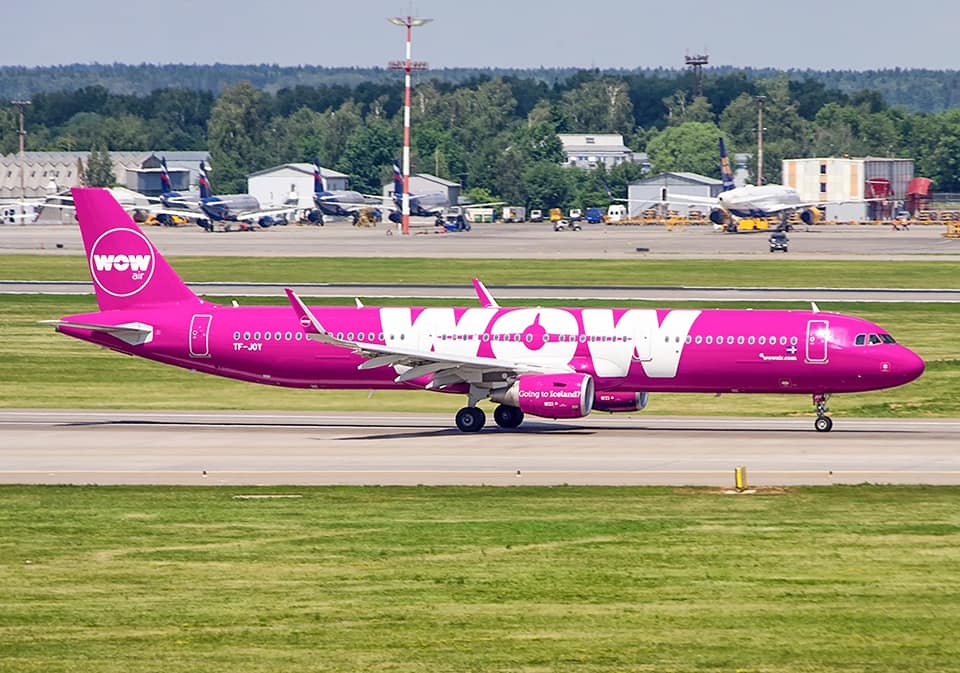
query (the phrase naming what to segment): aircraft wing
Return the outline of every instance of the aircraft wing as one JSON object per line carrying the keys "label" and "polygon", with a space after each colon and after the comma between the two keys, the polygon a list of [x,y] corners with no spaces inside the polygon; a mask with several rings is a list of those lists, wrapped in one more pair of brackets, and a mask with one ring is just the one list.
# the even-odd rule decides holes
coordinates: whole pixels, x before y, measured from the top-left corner
{"label": "aircraft wing", "polygon": [[[270,208],[251,211],[241,212],[236,215],[236,220],[241,221],[255,222],[261,218],[268,216],[273,216],[281,214],[293,214],[299,209],[296,207],[285,206],[285,207]],[[183,214],[183,212],[178,214]]]}
{"label": "aircraft wing", "polygon": [[575,371],[567,365],[529,363],[477,356],[451,355],[417,349],[399,348],[392,346],[339,339],[325,329],[295,292],[286,287],[286,293],[308,338],[317,341],[350,349],[368,359],[358,367],[368,369],[386,366],[399,366],[408,368],[397,376],[395,381],[399,383],[432,374],[433,378],[427,389],[437,389],[460,383],[489,384],[494,381],[506,385],[522,373],[567,373]]}

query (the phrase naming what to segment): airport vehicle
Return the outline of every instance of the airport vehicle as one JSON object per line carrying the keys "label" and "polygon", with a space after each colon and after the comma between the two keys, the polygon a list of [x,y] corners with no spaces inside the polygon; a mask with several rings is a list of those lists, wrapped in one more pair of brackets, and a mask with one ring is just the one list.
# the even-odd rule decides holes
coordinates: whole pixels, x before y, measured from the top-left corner
{"label": "airport vehicle", "polygon": [[196,297],[107,190],[76,187],[73,194],[99,310],[49,321],[58,332],[123,353],[210,374],[271,385],[318,389],[417,389],[465,395],[468,403],[456,413],[456,426],[465,433],[482,429],[487,415],[477,404],[486,399],[498,403],[493,418],[501,428],[516,428],[527,415],[558,419],[579,419],[592,411],[635,412],[643,409],[654,392],[745,393],[787,393],[811,395],[816,409],[815,429],[824,433],[833,427],[825,405],[830,394],[891,388],[912,381],[923,373],[924,361],[876,324],[856,317],[820,311],[815,304],[808,310],[551,308],[502,308],[477,278],[473,282],[481,306],[469,308],[351,307],[308,307],[294,291],[286,289],[290,306],[224,306]]}
{"label": "airport vehicle", "polygon": [[582,228],[581,224],[577,221],[573,221],[565,219],[561,219],[554,222],[553,227],[554,231],[564,231],[568,230],[573,231],[580,231]]}
{"label": "airport vehicle", "polygon": [[442,226],[444,230],[449,232],[470,231],[472,226],[463,213],[457,210],[446,213],[442,222],[436,224]]}
{"label": "airport vehicle", "polygon": [[773,231],[769,237],[769,244],[770,252],[772,253],[777,251],[788,252],[788,245],[789,241],[786,232],[780,231]]}
{"label": "airport vehicle", "polygon": [[583,219],[583,213],[581,209],[577,208],[572,208],[569,212],[569,220],[573,222],[577,222]]}
{"label": "airport vehicle", "polygon": [[240,229],[249,229],[254,224],[264,228],[277,224],[285,224],[296,212],[296,206],[262,207],[257,198],[249,194],[233,194],[217,196],[212,193],[204,162],[201,161],[199,177],[199,206],[206,218],[198,218],[197,224],[212,232],[216,223],[221,223],[225,231],[231,231],[235,222]]}
{"label": "airport vehicle", "polygon": [[602,208],[596,207],[588,207],[584,213],[584,218],[588,223],[595,224],[603,222],[605,216]]}
{"label": "airport vehicle", "polygon": [[542,209],[531,209],[529,221],[532,222],[542,222],[543,218]]}
{"label": "airport vehicle", "polygon": [[519,206],[504,206],[501,212],[501,222],[508,223],[522,222],[526,221],[526,208]]}

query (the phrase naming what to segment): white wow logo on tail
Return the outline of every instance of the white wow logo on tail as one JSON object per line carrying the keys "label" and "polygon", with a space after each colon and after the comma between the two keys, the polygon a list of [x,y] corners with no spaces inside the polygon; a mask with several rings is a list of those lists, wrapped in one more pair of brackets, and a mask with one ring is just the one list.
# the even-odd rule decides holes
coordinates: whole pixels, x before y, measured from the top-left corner
{"label": "white wow logo on tail", "polygon": [[155,262],[153,249],[149,241],[142,233],[130,229],[116,228],[102,233],[94,243],[90,251],[89,264],[94,283],[105,292],[116,297],[128,297],[141,291],[149,282],[155,270]]}

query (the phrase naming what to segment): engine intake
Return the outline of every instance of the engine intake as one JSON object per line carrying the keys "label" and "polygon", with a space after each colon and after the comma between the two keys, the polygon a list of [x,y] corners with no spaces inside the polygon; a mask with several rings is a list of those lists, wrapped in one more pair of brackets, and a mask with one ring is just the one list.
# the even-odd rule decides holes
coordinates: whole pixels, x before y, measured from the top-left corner
{"label": "engine intake", "polygon": [[807,225],[812,225],[817,223],[821,220],[822,214],[820,210],[816,208],[808,208],[800,213],[800,218],[803,223]]}
{"label": "engine intake", "polygon": [[716,225],[725,226],[731,223],[732,217],[728,211],[722,208],[713,208],[709,215],[709,220]]}
{"label": "engine intake", "polygon": [[588,374],[522,374],[510,388],[493,391],[490,396],[491,400],[518,408],[526,414],[547,418],[578,418],[588,415],[593,408],[594,396],[594,379]]}
{"label": "engine intake", "polygon": [[633,412],[642,410],[647,406],[649,395],[647,392],[597,392],[594,397],[593,404],[593,410],[613,413],[622,412]]}

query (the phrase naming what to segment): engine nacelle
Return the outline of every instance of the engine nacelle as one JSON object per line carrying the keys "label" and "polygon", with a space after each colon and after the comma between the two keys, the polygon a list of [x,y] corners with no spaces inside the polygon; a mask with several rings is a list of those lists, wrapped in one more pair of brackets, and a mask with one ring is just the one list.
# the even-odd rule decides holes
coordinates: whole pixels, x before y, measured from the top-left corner
{"label": "engine nacelle", "polygon": [[800,218],[803,223],[807,225],[812,225],[818,223],[822,217],[822,212],[816,208],[810,208],[803,210],[800,214]]}
{"label": "engine nacelle", "polygon": [[715,208],[710,211],[709,219],[713,224],[725,227],[732,222],[732,216],[728,211],[722,208]]}
{"label": "engine nacelle", "polygon": [[589,374],[522,374],[511,387],[493,391],[490,397],[493,401],[517,407],[526,414],[547,418],[578,418],[588,415],[593,408],[594,396],[594,379]]}
{"label": "engine nacelle", "polygon": [[633,412],[642,410],[647,406],[649,395],[647,392],[598,392],[594,394],[593,406],[593,410],[615,413],[620,412]]}

